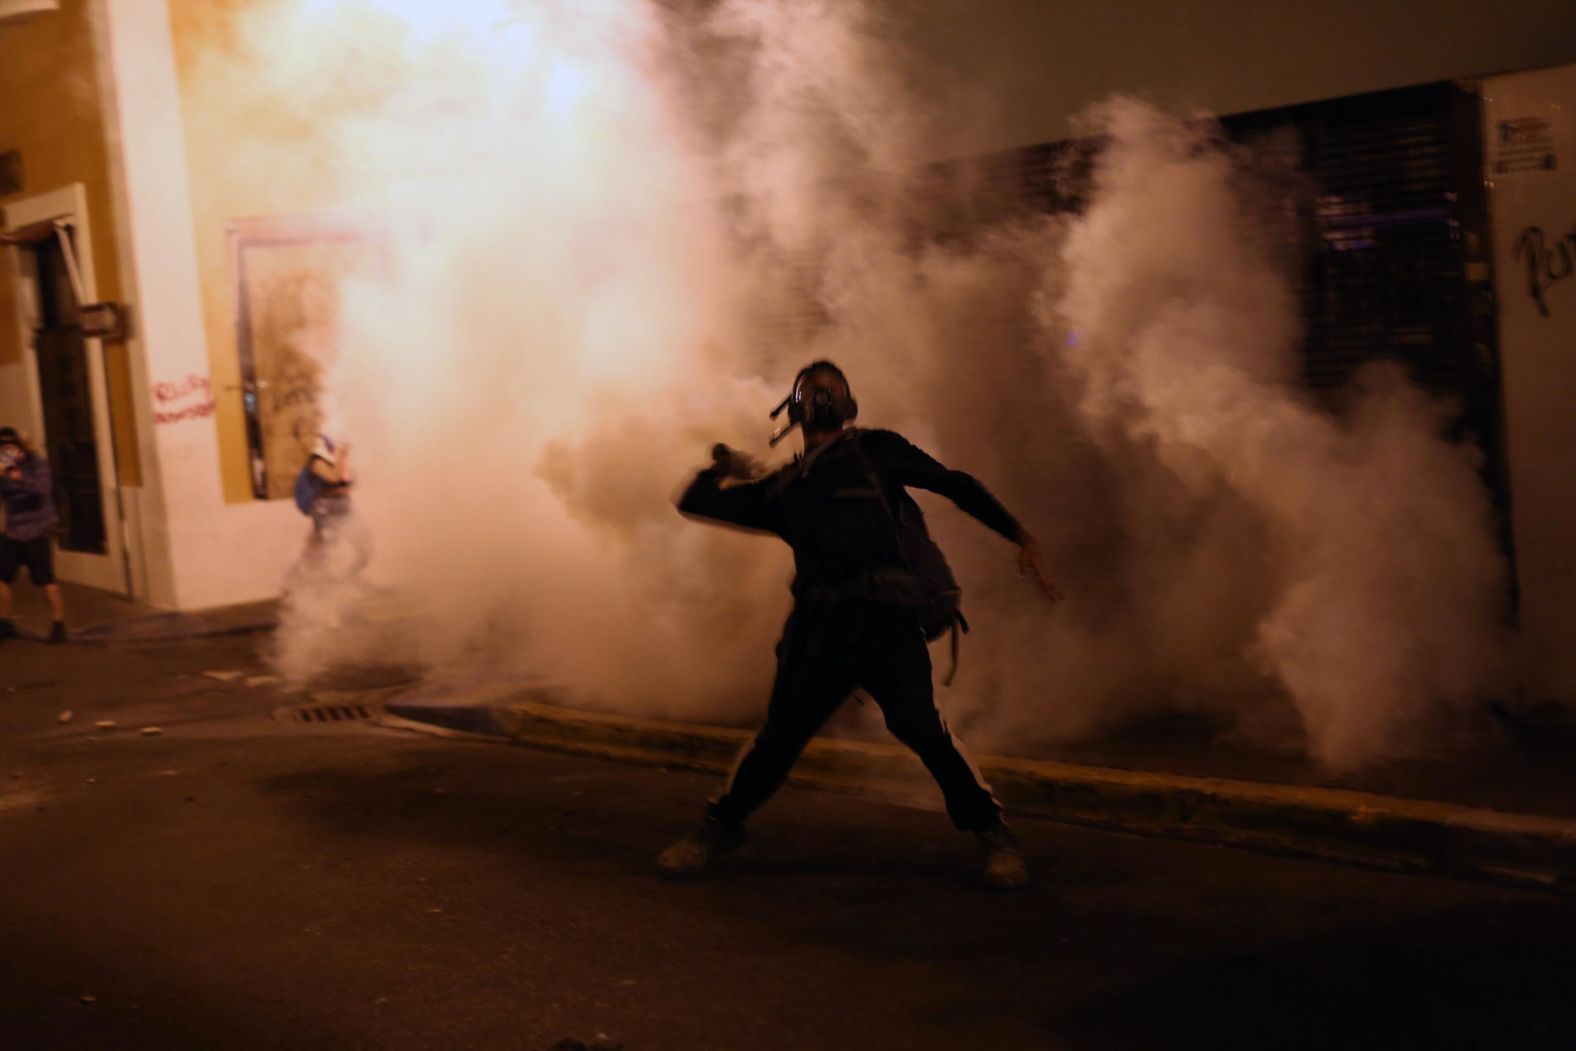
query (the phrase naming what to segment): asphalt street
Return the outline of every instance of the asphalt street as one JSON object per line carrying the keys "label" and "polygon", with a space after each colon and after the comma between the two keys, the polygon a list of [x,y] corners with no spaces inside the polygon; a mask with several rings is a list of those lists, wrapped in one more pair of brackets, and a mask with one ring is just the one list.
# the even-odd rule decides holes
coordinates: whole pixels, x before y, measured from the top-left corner
{"label": "asphalt street", "polygon": [[751,844],[696,883],[666,884],[654,875],[651,856],[697,817],[713,777],[393,730],[362,721],[305,723],[275,709],[298,703],[354,704],[355,693],[304,697],[267,680],[266,634],[150,644],[54,647],[7,641],[0,655],[0,1048],[550,1048],[592,1043],[647,1049],[1042,1048],[1566,1048],[1576,1023],[1576,899],[1465,882],[1375,872],[1225,849],[1018,822],[1037,880],[1021,894],[993,895],[974,885],[978,849],[936,814],[790,786],[753,824]]}

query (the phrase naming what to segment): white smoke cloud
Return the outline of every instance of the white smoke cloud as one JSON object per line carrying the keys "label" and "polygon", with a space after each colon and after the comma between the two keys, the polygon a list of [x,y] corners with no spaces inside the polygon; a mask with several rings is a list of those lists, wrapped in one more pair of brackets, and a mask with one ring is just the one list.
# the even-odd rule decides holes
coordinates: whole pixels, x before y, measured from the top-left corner
{"label": "white smoke cloud", "polygon": [[[718,715],[741,683],[758,690],[770,674],[752,654],[702,641],[721,636],[768,646],[785,597],[786,558],[731,535],[685,527],[671,508],[674,487],[719,437],[744,444],[771,394],[761,382],[716,366],[731,324],[715,278],[726,271],[708,175],[648,74],[654,26],[648,10],[629,3],[539,11],[405,26],[397,10],[319,5],[285,8],[260,23],[262,40],[302,43],[269,86],[287,100],[295,83],[320,85],[349,40],[376,42],[348,72],[367,104],[347,111],[313,95],[331,121],[328,168],[346,175],[352,205],[386,218],[381,265],[343,287],[342,345],[326,379],[332,421],[354,445],[356,510],[373,537],[372,581],[413,614],[359,634],[322,610],[320,580],[297,581],[296,607],[281,633],[280,662],[295,677],[309,675],[326,659],[414,659],[444,668],[480,663],[499,673],[528,672],[571,685],[582,704],[624,703],[677,714]],[[328,598],[359,613],[370,592],[329,581]],[[334,648],[321,645],[324,624],[340,624]]]}
{"label": "white smoke cloud", "polygon": [[1295,304],[1245,206],[1227,154],[1197,129],[1132,103],[1111,105],[1101,116],[1112,141],[1101,157],[1094,202],[1070,231],[1060,256],[1066,276],[1047,314],[1078,337],[1063,359],[1085,381],[1081,409],[1097,432],[1143,449],[1180,481],[1195,506],[1224,490],[1245,504],[1262,525],[1262,542],[1237,549],[1240,580],[1263,575],[1270,588],[1249,655],[1294,701],[1314,755],[1331,765],[1355,765],[1403,750],[1434,705],[1466,705],[1497,681],[1502,655],[1495,625],[1505,581],[1475,451],[1443,440],[1448,411],[1409,386],[1398,366],[1374,366],[1363,375],[1355,411],[1344,424],[1317,409],[1295,388]]}
{"label": "white smoke cloud", "polygon": [[[358,513],[374,538],[373,580],[404,612],[396,622],[324,635],[377,603],[358,585],[304,597],[281,633],[281,665],[302,677],[333,661],[405,658],[440,668],[532,673],[571,687],[576,703],[675,716],[748,720],[762,709],[771,643],[786,607],[789,560],[782,544],[683,522],[671,497],[714,440],[760,450],[769,408],[798,364],[824,354],[848,368],[868,425],[895,427],[950,464],[980,475],[1044,542],[1071,600],[1053,611],[1012,575],[1012,548],[948,507],[932,507],[932,526],[959,570],[974,624],[959,685],[942,703],[977,746],[1029,751],[1169,708],[1201,709],[1252,727],[1292,714],[1313,755],[1339,766],[1406,751],[1438,713],[1470,703],[1498,674],[1495,616],[1504,578],[1470,453],[1439,438],[1446,414],[1391,369],[1371,372],[1348,420],[1336,420],[1297,392],[1297,301],[1271,250],[1254,184],[1204,125],[1124,102],[1100,111],[1095,129],[1109,137],[1085,212],[974,229],[942,245],[920,237],[930,207],[910,176],[946,145],[926,136],[869,10],[853,3],[728,0],[705,15],[617,0],[592,4],[449,7],[304,1],[276,6],[250,26],[259,83],[216,77],[218,112],[262,105],[314,115],[312,170],[334,185],[334,204],[388,218],[382,266],[345,284],[341,348],[326,381],[335,421],[356,443]],[[766,305],[800,304],[797,326],[760,345],[760,313]]]}

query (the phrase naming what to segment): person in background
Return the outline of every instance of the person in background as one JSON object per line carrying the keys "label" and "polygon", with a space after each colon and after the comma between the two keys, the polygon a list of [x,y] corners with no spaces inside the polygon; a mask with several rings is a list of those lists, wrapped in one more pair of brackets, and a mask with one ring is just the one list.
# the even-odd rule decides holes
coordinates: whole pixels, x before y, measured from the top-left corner
{"label": "person in background", "polygon": [[350,511],[350,490],[353,478],[349,462],[350,447],[348,443],[337,443],[321,433],[316,439],[298,487],[306,490],[305,498],[298,492],[297,499],[312,519],[315,539],[321,542],[327,538]]}
{"label": "person in background", "polygon": [[[346,579],[357,578],[370,560],[370,544],[364,531],[354,518],[351,495],[353,476],[349,463],[350,445],[320,433],[295,483],[294,498],[299,510],[312,519],[313,531],[297,568],[322,573],[329,567],[331,550],[349,554]],[[342,563],[342,556],[336,555],[331,562]]]}
{"label": "person in background", "polygon": [[0,641],[17,636],[12,620],[12,585],[21,567],[26,567],[32,584],[43,589],[51,606],[52,624],[47,640],[51,644],[65,643],[67,636],[64,620],[64,601],[53,571],[53,537],[59,522],[53,496],[51,473],[46,459],[29,448],[14,428],[0,426],[0,502],[4,509],[4,526],[0,530]]}

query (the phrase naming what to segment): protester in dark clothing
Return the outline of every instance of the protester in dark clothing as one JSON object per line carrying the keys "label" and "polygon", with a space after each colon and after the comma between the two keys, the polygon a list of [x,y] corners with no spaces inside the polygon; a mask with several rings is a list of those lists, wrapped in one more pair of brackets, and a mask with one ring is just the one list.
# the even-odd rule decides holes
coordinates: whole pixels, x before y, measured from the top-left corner
{"label": "protester in dark clothing", "polygon": [[66,642],[63,597],[54,576],[52,538],[58,527],[51,475],[47,461],[27,447],[15,429],[0,426],[0,500],[6,516],[0,534],[0,641],[17,635],[11,619],[12,605],[11,585],[22,566],[27,568],[31,584],[43,588],[51,606],[53,624],[47,641],[56,644]]}
{"label": "protester in dark clothing", "polygon": [[973,477],[942,465],[893,432],[845,427],[858,411],[841,371],[829,362],[816,362],[800,372],[787,403],[791,422],[803,429],[804,452],[789,465],[765,477],[749,477],[752,467],[724,446],[714,451],[715,464],[699,473],[678,502],[681,513],[778,535],[792,547],[795,561],[794,605],[777,648],[778,665],[765,725],[745,749],[720,794],[712,800],[700,827],[665,850],[657,860],[662,874],[675,877],[699,873],[712,855],[742,843],[746,818],[779,788],[806,744],[853,690],[862,687],[881,708],[889,730],[918,755],[938,782],[955,826],[976,833],[988,849],[984,881],[999,889],[1018,887],[1027,881],[1027,864],[986,782],[962,754],[935,706],[920,584],[901,523],[916,523],[926,546],[922,514],[904,487],[925,489],[946,496],[979,521],[1020,545],[1020,569],[1032,573],[1050,599],[1061,597],[1045,572],[1036,543],[1009,512]]}

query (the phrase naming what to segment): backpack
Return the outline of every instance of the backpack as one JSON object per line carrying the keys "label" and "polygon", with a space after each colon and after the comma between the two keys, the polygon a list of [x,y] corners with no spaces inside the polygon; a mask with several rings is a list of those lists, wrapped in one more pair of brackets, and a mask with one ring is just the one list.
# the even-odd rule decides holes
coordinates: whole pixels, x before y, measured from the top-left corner
{"label": "backpack", "polygon": [[933,642],[951,631],[952,669],[942,681],[949,686],[957,670],[959,634],[969,632],[969,625],[961,610],[961,589],[942,551],[929,534],[922,511],[913,499],[904,494],[895,502],[888,499],[885,485],[855,435],[851,443],[896,534],[897,547],[904,564],[900,571],[874,571],[871,575],[871,595],[878,600],[916,608],[927,642]]}
{"label": "backpack", "polygon": [[295,504],[300,512],[305,515],[311,515],[313,506],[326,483],[312,472],[312,460],[310,457],[295,479],[293,494]]}
{"label": "backpack", "polygon": [[[313,461],[320,457],[333,464],[332,456],[336,453],[335,443],[325,435],[320,434],[305,464],[296,477],[293,490],[294,501],[300,513],[310,516],[317,500],[326,489],[333,488],[333,483],[328,482],[318,476],[312,471]],[[326,450],[326,454],[320,450]]]}
{"label": "backpack", "polygon": [[905,576],[911,578],[911,584],[896,579],[887,585],[901,601],[906,587],[913,587],[913,593],[903,604],[916,606],[927,641],[934,641],[956,625],[962,618],[960,607],[961,589],[942,551],[929,534],[920,508],[910,499],[899,500],[894,508],[882,495],[897,535],[897,545],[904,562]]}

